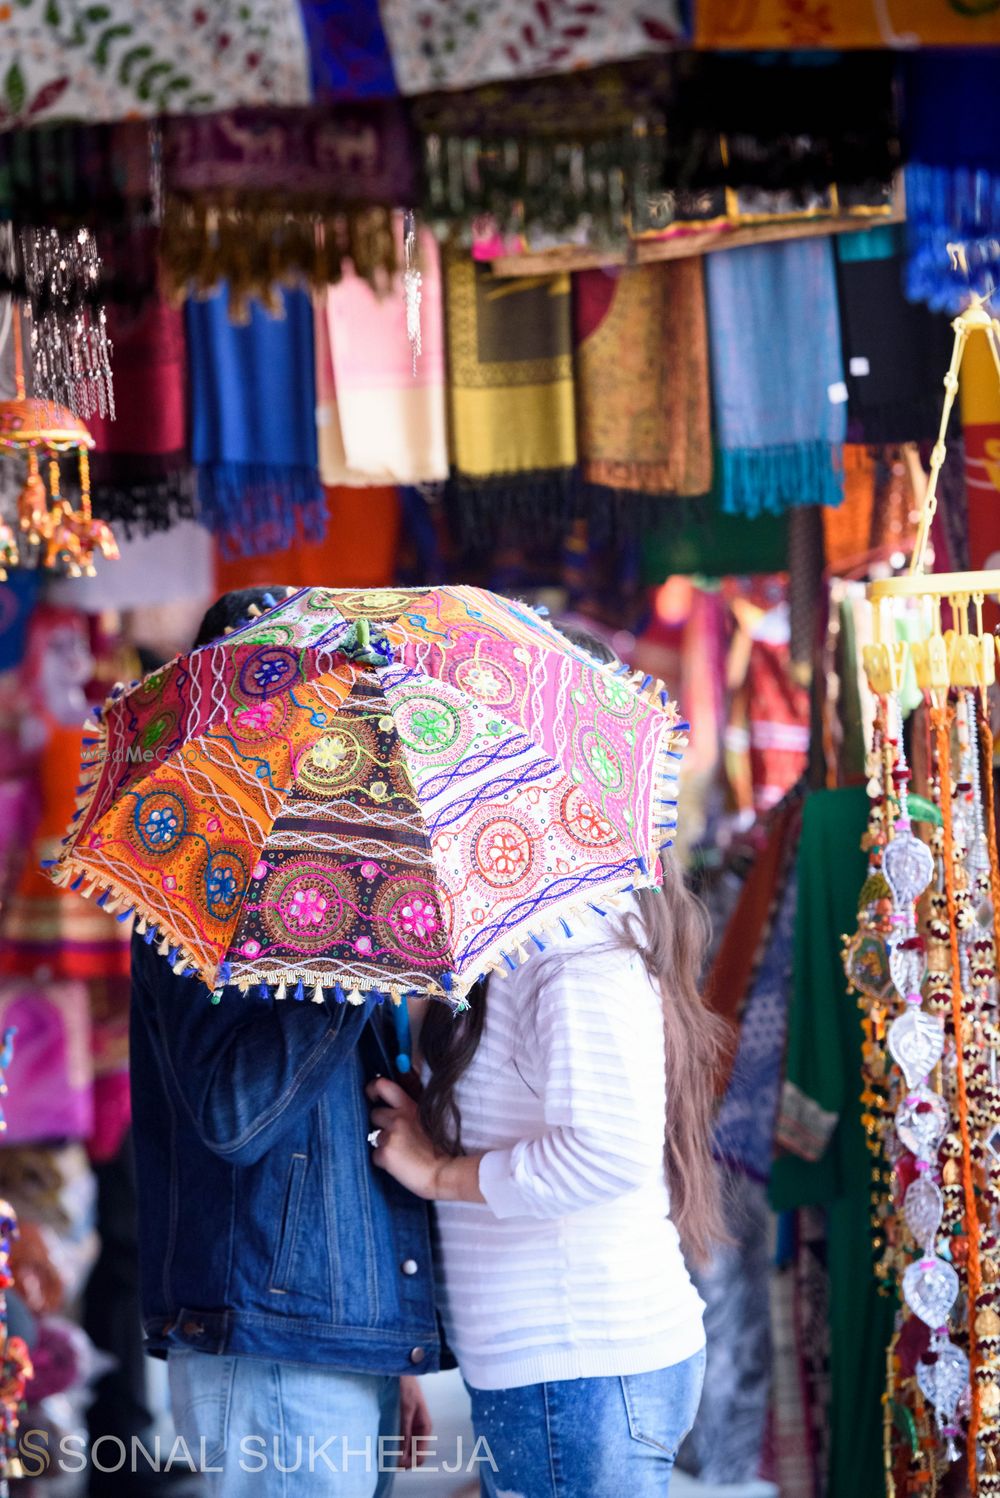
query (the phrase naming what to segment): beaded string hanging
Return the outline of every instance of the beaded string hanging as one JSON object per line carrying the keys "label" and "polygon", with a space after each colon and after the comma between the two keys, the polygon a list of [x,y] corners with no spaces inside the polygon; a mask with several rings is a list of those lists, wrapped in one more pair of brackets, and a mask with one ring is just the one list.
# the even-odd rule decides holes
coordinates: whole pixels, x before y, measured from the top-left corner
{"label": "beaded string hanging", "polygon": [[[972,332],[984,331],[1000,375],[1000,328],[977,297],[954,323],[955,347],[947,376],[941,426],[909,576],[882,580],[868,587],[875,609],[873,643],[864,650],[866,676],[879,704],[870,762],[875,839],[881,838],[881,872],[893,897],[892,916],[875,921],[870,900],[862,913],[871,940],[883,939],[885,964],[908,1009],[885,1026],[885,1001],[859,981],[850,941],[845,956],[848,974],[866,1006],[863,1113],[872,1147],[882,1147],[893,1185],[875,1205],[879,1274],[901,1277],[902,1307],[887,1367],[886,1471],[888,1491],[901,1495],[926,1494],[964,1443],[969,1493],[985,1498],[1000,1498],[1000,1097],[997,956],[1000,951],[1000,873],[994,815],[992,743],[985,697],[997,675],[997,641],[983,630],[983,599],[1000,593],[1000,572],[924,576],[922,570],[962,353]],[[925,809],[930,833],[914,833],[910,779],[898,701],[904,673],[912,667],[929,727],[929,769]],[[906,600],[920,628],[909,645],[896,641],[895,601]],[[951,607],[950,629],[942,629],[943,600]]]}
{"label": "beaded string hanging", "polygon": [[51,227],[16,230],[8,224],[0,233],[0,286],[21,305],[30,323],[30,343],[35,394],[85,421],[98,412],[102,417],[115,415],[110,346],[101,289],[101,262],[93,234],[86,228],[65,232]]}

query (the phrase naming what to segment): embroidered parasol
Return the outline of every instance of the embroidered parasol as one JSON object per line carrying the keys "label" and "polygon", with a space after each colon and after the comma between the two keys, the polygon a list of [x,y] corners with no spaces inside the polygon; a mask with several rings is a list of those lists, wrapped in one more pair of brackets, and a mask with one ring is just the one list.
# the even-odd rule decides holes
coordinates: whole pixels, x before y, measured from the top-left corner
{"label": "embroidered parasol", "polygon": [[660,683],[596,663],[527,608],[473,587],[369,591],[304,589],[222,639],[178,658],[131,688],[116,688],[84,743],[84,772],[75,819],[51,877],[137,923],[178,972],[197,971],[212,989],[262,987],[270,997],[359,1000],[363,992],[430,995],[460,1006],[474,981],[494,970],[512,969],[577,909],[659,881],[659,852],[676,822],[675,780],[687,729]]}

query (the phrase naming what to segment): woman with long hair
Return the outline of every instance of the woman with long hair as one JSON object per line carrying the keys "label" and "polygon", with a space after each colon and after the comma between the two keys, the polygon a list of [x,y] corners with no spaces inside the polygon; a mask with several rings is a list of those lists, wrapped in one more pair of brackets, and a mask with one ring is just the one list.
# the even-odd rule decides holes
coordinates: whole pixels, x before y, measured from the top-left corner
{"label": "woman with long hair", "polygon": [[683,1260],[703,1261],[723,1232],[708,1133],[722,1027],[701,1003],[697,983],[707,932],[703,910],[686,890],[676,858],[668,852],[662,860],[662,888],[626,895],[603,915],[591,912],[514,972],[479,986],[467,1010],[456,1016],[433,1002],[413,1017],[425,1083],[419,1103],[388,1078],[371,1083],[373,1162],[415,1193],[437,1204],[441,1309],[445,1330],[471,1394],[485,1498],[663,1498],[677,1451],[695,1416],[704,1372],[702,1307]]}

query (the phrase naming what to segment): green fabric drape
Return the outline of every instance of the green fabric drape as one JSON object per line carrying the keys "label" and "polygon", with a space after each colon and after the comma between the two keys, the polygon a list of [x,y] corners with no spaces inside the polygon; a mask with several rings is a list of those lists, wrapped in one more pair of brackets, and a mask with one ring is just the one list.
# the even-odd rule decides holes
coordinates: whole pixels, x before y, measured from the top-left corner
{"label": "green fabric drape", "polygon": [[805,802],[797,865],[798,897],[786,1079],[806,1099],[837,1120],[825,1149],[815,1162],[785,1155],[775,1163],[771,1186],[771,1203],[778,1211],[819,1204],[827,1213],[831,1351],[831,1434],[827,1498],[874,1498],[883,1492],[882,1406],[886,1349],[892,1334],[895,1303],[878,1294],[872,1263],[869,1191],[872,1161],[860,1120],[861,1054],[862,1032],[856,1002],[848,996],[840,954],[840,936],[854,928],[859,892],[866,876],[866,857],[859,846],[869,813],[863,786],[815,792]]}

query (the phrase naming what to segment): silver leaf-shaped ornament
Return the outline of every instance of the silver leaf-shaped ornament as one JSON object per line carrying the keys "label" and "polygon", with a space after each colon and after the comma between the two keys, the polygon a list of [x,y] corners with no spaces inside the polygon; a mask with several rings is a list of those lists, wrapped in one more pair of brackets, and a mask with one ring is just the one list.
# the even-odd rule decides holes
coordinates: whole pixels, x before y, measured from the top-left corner
{"label": "silver leaf-shaped ornament", "polygon": [[887,1043],[890,1053],[902,1070],[908,1087],[912,1089],[928,1075],[942,1055],[944,1043],[943,1027],[938,1019],[924,1012],[916,1006],[908,1006],[907,1010],[893,1021],[887,1033]]}
{"label": "silver leaf-shaped ornament", "polygon": [[947,1129],[948,1115],[946,1104],[941,1096],[926,1086],[920,1086],[903,1098],[896,1110],[895,1125],[897,1135],[904,1146],[919,1160],[929,1162],[935,1158],[941,1141]]}
{"label": "silver leaf-shaped ornament", "polygon": [[922,1173],[909,1185],[904,1200],[904,1213],[907,1224],[917,1245],[931,1254],[940,1225],[943,1209],[943,1196],[940,1189],[928,1173]]}
{"label": "silver leaf-shaped ornament", "polygon": [[883,873],[891,890],[898,910],[906,909],[922,894],[933,877],[934,867],[932,854],[927,846],[907,827],[898,829],[883,853]]}
{"label": "silver leaf-shaped ornament", "polygon": [[913,993],[919,993],[925,975],[926,961],[922,947],[904,947],[901,943],[891,946],[889,957],[890,974],[897,991],[904,998]]}
{"label": "silver leaf-shaped ornament", "polygon": [[969,1383],[969,1362],[965,1353],[950,1341],[941,1340],[932,1350],[937,1353],[934,1361],[918,1363],[916,1371],[917,1383],[926,1400],[933,1405],[940,1426],[950,1425],[954,1421],[959,1402]]}
{"label": "silver leaf-shaped ornament", "polygon": [[904,1299],[915,1315],[933,1330],[944,1325],[959,1292],[958,1275],[950,1264],[939,1258],[929,1258],[912,1262],[904,1273],[902,1283]]}

